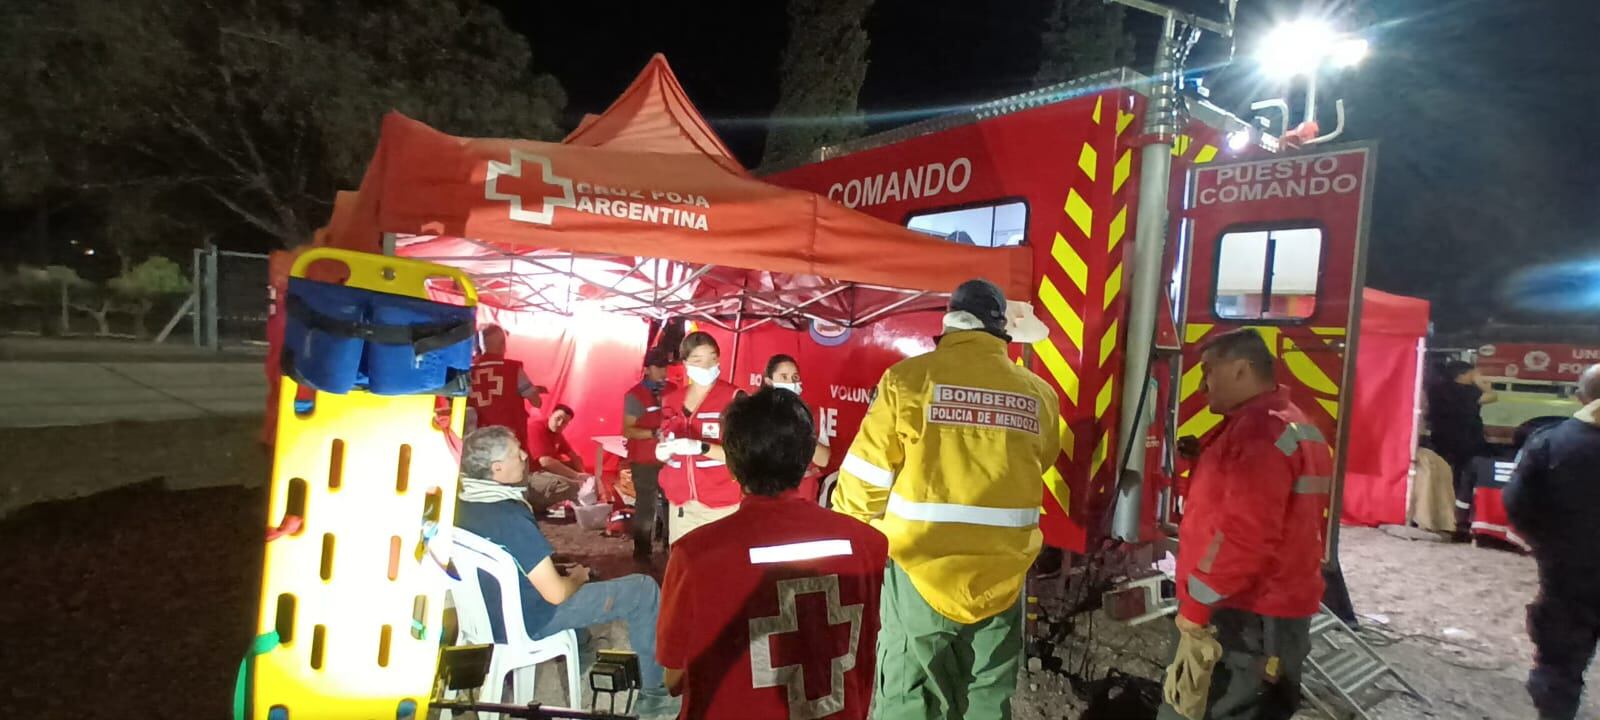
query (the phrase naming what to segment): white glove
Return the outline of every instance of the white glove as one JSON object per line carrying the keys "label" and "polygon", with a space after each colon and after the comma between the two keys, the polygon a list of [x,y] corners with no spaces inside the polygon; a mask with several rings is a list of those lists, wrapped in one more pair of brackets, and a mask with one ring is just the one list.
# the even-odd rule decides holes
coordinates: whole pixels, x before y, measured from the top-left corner
{"label": "white glove", "polygon": [[673,454],[670,443],[673,441],[670,435],[668,437],[657,442],[654,450],[654,454],[658,462],[665,463]]}
{"label": "white glove", "polygon": [[670,450],[670,454],[684,456],[696,456],[702,454],[703,445],[702,441],[692,438],[676,438],[665,442],[664,445],[668,446]]}

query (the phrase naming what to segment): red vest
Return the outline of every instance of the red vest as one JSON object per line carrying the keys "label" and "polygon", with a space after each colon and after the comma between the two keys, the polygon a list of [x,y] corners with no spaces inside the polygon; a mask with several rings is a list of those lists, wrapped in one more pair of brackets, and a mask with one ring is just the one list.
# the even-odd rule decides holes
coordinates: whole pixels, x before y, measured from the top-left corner
{"label": "red vest", "polygon": [[[656,429],[662,426],[661,398],[641,381],[629,390],[627,395],[645,409],[644,414],[638,417],[634,427],[645,429]],[[635,464],[652,465],[661,465],[655,456],[657,441],[653,439],[634,439],[624,438],[628,461]],[[661,391],[663,395],[670,393],[676,389],[675,385],[668,381]]]}
{"label": "red vest", "polygon": [[[702,455],[692,456],[675,456],[669,459],[660,474],[660,485],[670,503],[681,505],[691,499],[711,507],[725,507],[739,504],[744,494],[723,462]],[[719,444],[722,438],[721,413],[740,391],[730,383],[717,381],[694,413],[687,413],[684,403],[687,388],[674,388],[662,397],[662,429],[676,437],[686,437]]]}
{"label": "red vest", "polygon": [[813,717],[834,720],[865,720],[873,692],[882,579],[887,560],[888,540],[872,527],[804,501],[751,496],[734,514],[691,533],[675,543],[662,586],[656,653],[662,664],[684,670],[683,717],[707,720]]}
{"label": "red vest", "polygon": [[483,427],[498,425],[510,428],[526,450],[527,447],[527,428],[529,415],[525,400],[519,392],[518,381],[523,366],[521,362],[507,359],[502,355],[486,355],[479,356],[471,371],[469,404],[477,413],[476,426]]}

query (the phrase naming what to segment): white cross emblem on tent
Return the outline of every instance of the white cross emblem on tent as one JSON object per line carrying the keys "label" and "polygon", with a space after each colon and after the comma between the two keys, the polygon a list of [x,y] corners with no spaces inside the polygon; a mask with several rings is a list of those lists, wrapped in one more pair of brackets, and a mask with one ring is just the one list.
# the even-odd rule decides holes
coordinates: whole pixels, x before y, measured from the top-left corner
{"label": "white cross emblem on tent", "polygon": [[[572,208],[576,205],[572,179],[554,174],[550,159],[542,155],[511,150],[509,164],[489,160],[484,187],[485,200],[505,201],[510,203],[509,218],[519,221],[547,225],[553,224],[554,209],[558,207]],[[498,181],[501,176],[521,178],[525,162],[536,164],[542,169],[541,178],[545,185],[560,187],[560,195],[544,195],[541,199],[541,207],[536,211],[526,209],[523,204],[523,196],[517,192],[499,192]]]}
{"label": "white cross emblem on tent", "polygon": [[[844,708],[845,695],[844,674],[855,667],[861,631],[862,604],[840,606],[838,574],[831,574],[826,576],[797,578],[777,581],[779,615],[750,619],[750,644],[753,684],[756,688],[786,686],[790,720],[814,720],[838,712]],[[845,654],[831,659],[830,693],[811,701],[806,698],[804,668],[800,663],[773,668],[771,636],[799,631],[798,616],[795,599],[798,594],[824,592],[826,602],[828,623],[835,626],[849,622],[849,642]]]}

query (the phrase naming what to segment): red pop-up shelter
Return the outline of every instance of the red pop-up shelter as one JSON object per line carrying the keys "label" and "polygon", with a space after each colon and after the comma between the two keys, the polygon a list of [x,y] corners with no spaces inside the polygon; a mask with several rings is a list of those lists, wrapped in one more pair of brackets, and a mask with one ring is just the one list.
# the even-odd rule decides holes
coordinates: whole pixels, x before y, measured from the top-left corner
{"label": "red pop-up shelter", "polygon": [[1416,441],[1423,345],[1428,329],[1430,307],[1428,301],[1364,289],[1353,400],[1348,411],[1352,413],[1347,451],[1341,522],[1359,525],[1404,524],[1406,511],[1409,473]]}
{"label": "red pop-up shelter", "polygon": [[[1017,299],[1029,297],[1032,255],[1028,247],[981,248],[942,242],[835,204],[810,192],[783,188],[750,177],[694,109],[662,56],[657,55],[605,113],[589,117],[562,143],[452,137],[394,112],[384,118],[379,146],[357,193],[340,193],[333,222],[319,235],[318,243],[370,252],[384,252],[460,266],[474,276],[486,319],[507,325],[513,336],[510,354],[525,360],[536,382],[552,387],[551,401],[572,404],[579,412],[567,435],[576,442],[620,430],[621,393],[637,379],[648,319],[684,317],[735,335],[763,328],[851,330],[894,318],[906,333],[929,325],[927,310],[943,309],[944,294],[972,276],[990,278]],[[862,333],[882,355],[907,346]],[[874,358],[874,374],[904,352]],[[852,434],[857,417],[836,420]],[[806,395],[829,391],[828,384],[812,384]]]}

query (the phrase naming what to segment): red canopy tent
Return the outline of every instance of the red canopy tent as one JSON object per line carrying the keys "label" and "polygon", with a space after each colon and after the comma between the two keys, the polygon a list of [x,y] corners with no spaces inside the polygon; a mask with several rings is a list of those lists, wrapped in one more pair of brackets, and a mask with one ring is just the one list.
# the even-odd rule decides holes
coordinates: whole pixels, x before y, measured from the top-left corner
{"label": "red canopy tent", "polygon": [[606,113],[590,117],[562,143],[451,137],[394,112],[384,119],[380,144],[343,225],[329,227],[329,244],[377,252],[385,235],[393,235],[398,254],[458,265],[475,274],[484,302],[508,309],[533,309],[572,314],[580,304],[650,317],[691,316],[739,331],[780,318],[812,318],[847,326],[862,325],[892,313],[939,307],[942,294],[974,275],[990,278],[1015,297],[1026,297],[1032,270],[1028,248],[979,248],[932,242],[925,236],[841,207],[809,192],[782,188],[751,178],[692,107],[662,56],[657,55]]}
{"label": "red canopy tent", "polygon": [[1365,288],[1363,295],[1355,379],[1347,444],[1341,522],[1360,525],[1401,524],[1405,522],[1409,473],[1417,437],[1417,416],[1423,345],[1429,325],[1429,302]]}
{"label": "red canopy tent", "polygon": [[605,113],[587,117],[563,143],[452,137],[394,112],[384,118],[380,142],[358,192],[339,194],[332,222],[318,234],[317,243],[372,252],[390,249],[400,255],[460,266],[474,276],[486,320],[504,324],[512,334],[509,354],[524,360],[536,381],[553,389],[548,402],[566,402],[579,409],[569,434],[576,438],[617,432],[622,392],[637,379],[648,319],[687,317],[737,334],[770,325],[861,327],[895,315],[943,308],[945,294],[967,278],[988,277],[1014,298],[1030,297],[1031,248],[982,248],[946,243],[840,206],[809,192],[778,187],[750,177],[695,109],[663,58],[657,55]]}

